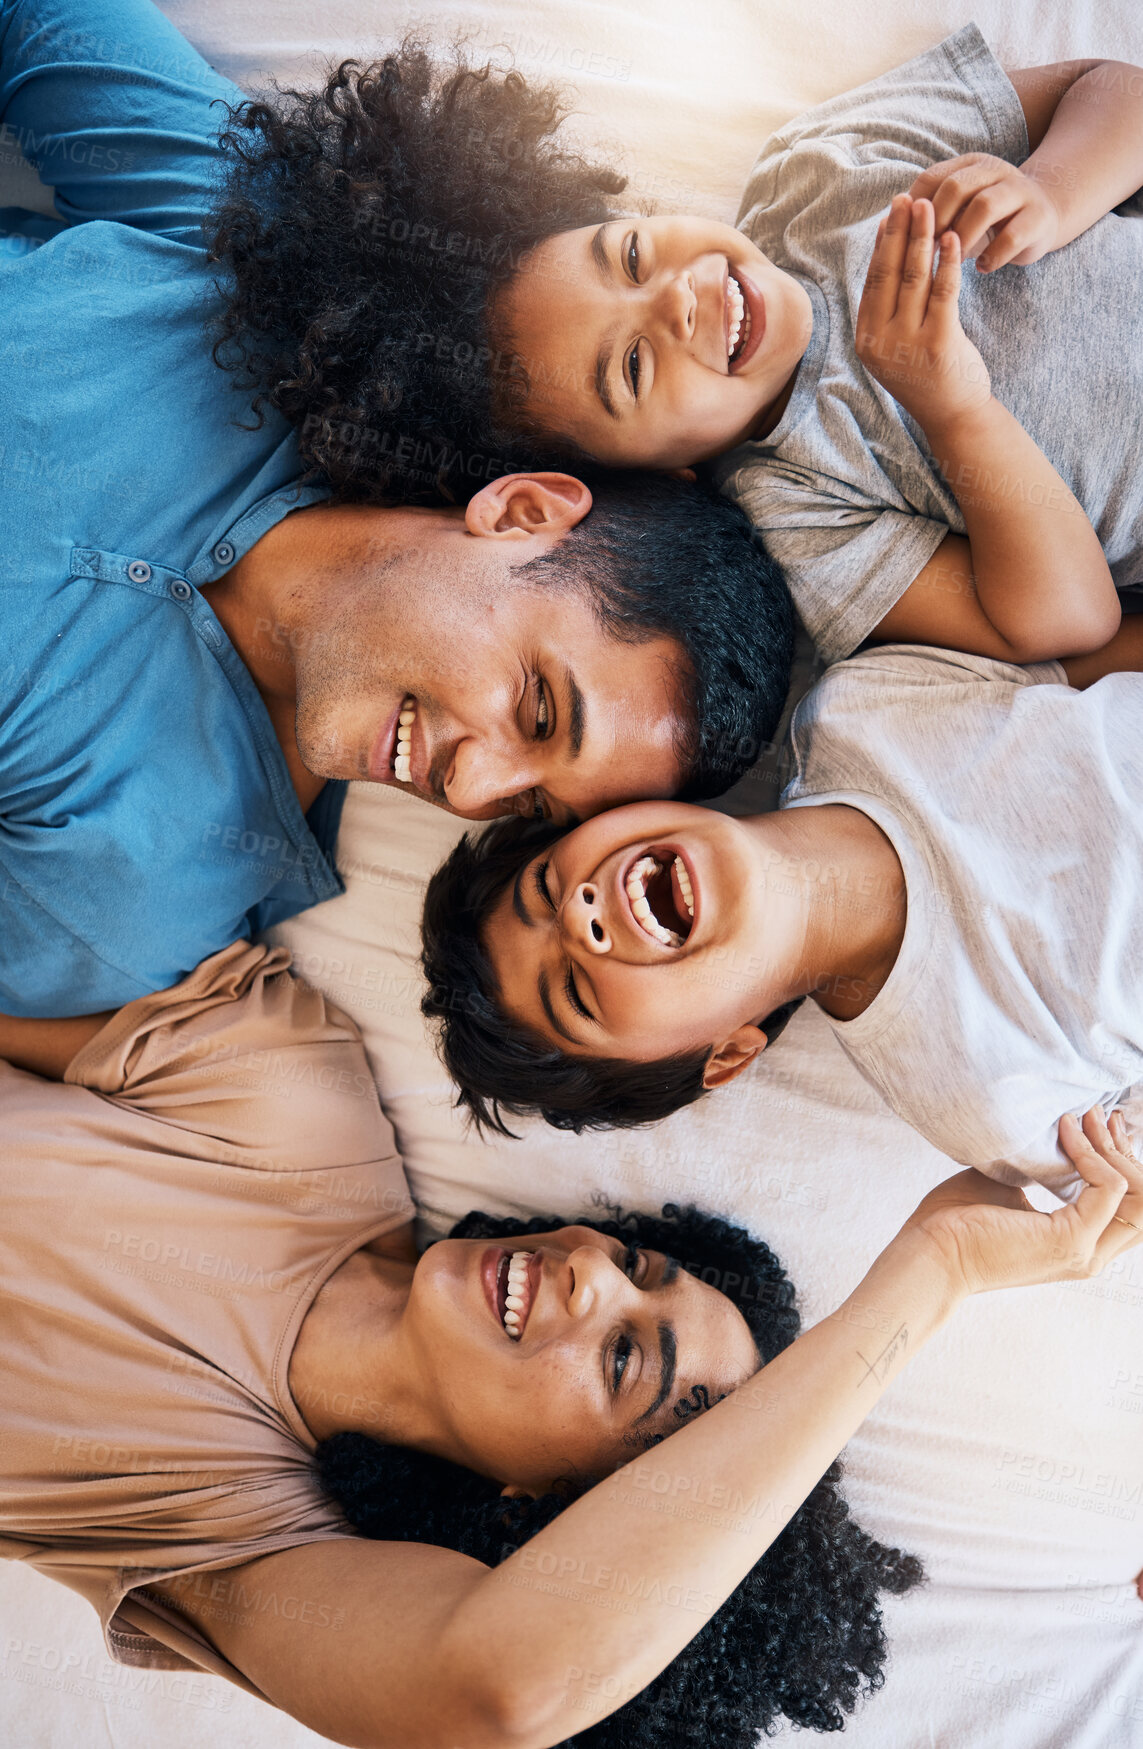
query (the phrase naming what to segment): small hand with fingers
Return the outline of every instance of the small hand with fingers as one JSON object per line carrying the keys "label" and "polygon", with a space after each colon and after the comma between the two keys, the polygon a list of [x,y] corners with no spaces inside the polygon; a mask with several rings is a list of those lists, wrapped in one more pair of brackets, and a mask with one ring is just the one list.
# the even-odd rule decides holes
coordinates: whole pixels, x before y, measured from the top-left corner
{"label": "small hand with fingers", "polygon": [[1053,1281],[1086,1279],[1100,1273],[1115,1258],[1143,1241],[1143,1170],[1134,1156],[1121,1112],[1114,1112],[1108,1125],[1098,1105],[1087,1112],[1081,1124],[1069,1113],[1059,1121],[1059,1145],[1085,1181],[1085,1187],[1075,1202],[1046,1214],[1033,1209],[1021,1190],[997,1182],[972,1169],[956,1175],[930,1191],[908,1222],[936,1244],[959,1287],[969,1293]]}
{"label": "small hand with fingers", "polygon": [[930,201],[897,196],[880,224],[858,311],[856,349],[862,364],[929,433],[946,422],[980,411],[991,399],[990,377],[978,350],[963,331],[958,310],[961,275],[960,243],[954,231],[942,235],[935,275],[933,269],[935,249],[934,209]]}
{"label": "small hand with fingers", "polygon": [[[1067,1113],[1061,1121],[1061,1143],[1070,1158],[1076,1163],[1073,1147],[1098,1146],[1102,1158],[1128,1176],[1128,1189],[1119,1208],[1112,1218],[1115,1223],[1132,1229],[1137,1237],[1127,1240],[1125,1249],[1143,1240],[1143,1173],[1133,1149],[1122,1111],[1114,1110],[1109,1121],[1104,1125],[1102,1109],[1096,1107],[1084,1117],[1082,1129],[1073,1115]],[[1072,1136],[1072,1146],[1064,1146],[1064,1125]]]}
{"label": "small hand with fingers", "polygon": [[1034,178],[1005,160],[988,154],[970,153],[937,163],[917,177],[909,191],[910,198],[932,201],[937,234],[950,230],[957,234],[964,260],[976,258],[979,271],[989,272],[1006,265],[1028,266],[1059,246],[1062,216],[1043,178]]}

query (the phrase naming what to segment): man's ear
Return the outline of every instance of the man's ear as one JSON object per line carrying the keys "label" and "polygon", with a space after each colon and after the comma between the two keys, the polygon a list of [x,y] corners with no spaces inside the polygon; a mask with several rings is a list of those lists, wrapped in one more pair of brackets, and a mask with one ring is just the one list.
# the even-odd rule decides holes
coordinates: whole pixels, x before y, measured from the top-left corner
{"label": "man's ear", "polygon": [[464,516],[469,534],[499,539],[518,540],[545,534],[559,539],[587,516],[592,504],[592,496],[587,486],[573,476],[555,472],[507,475],[489,483],[469,501]]}
{"label": "man's ear", "polygon": [[704,1070],[703,1085],[708,1089],[729,1082],[750,1065],[766,1047],[767,1035],[756,1025],[748,1024],[740,1027],[722,1044],[715,1049]]}
{"label": "man's ear", "polygon": [[535,1499],[535,1494],[522,1485],[514,1484],[507,1484],[501,1490],[501,1497],[515,1499]]}

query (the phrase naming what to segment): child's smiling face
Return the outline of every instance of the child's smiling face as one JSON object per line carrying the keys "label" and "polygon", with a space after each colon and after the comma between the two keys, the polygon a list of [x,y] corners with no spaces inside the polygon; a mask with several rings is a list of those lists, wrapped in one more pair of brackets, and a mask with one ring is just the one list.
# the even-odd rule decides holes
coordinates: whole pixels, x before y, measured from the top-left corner
{"label": "child's smiling face", "polygon": [[[756,847],[743,824],[707,809],[672,802],[636,804],[605,813],[575,829],[535,856],[500,898],[488,922],[485,938],[503,1008],[517,1023],[566,1054],[644,1062],[698,1052],[736,1037],[756,1051],[765,1041],[754,1022],[783,1000],[782,925],[767,900]],[[767,967],[761,964],[757,945],[769,938],[779,956],[772,967],[776,1001],[766,1003]]]}
{"label": "child's smiling face", "polygon": [[609,465],[678,468],[705,461],[757,433],[783,395],[809,342],[813,317],[808,295],[799,282],[773,265],[742,233],[726,225],[690,216],[627,217],[557,234],[534,248],[497,302],[493,319],[525,366],[531,386],[525,414],[543,431],[572,439],[584,452]]}

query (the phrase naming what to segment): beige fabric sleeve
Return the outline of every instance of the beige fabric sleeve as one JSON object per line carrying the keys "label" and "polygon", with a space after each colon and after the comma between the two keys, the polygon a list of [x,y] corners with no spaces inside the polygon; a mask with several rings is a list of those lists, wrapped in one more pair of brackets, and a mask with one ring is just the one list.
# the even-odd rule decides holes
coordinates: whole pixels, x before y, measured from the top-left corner
{"label": "beige fabric sleeve", "polygon": [[273,1169],[279,1163],[292,1169],[329,1167],[329,1134],[337,1134],[345,1152],[341,1164],[386,1157],[394,1152],[392,1132],[380,1109],[357,1029],[343,1013],[287,971],[290,957],[286,950],[242,941],[207,959],[176,987],[138,999],[117,1012],[71,1061],[63,1079],[105,1095],[118,1105],[142,1110],[192,1135],[210,1137],[242,1153],[242,1163]]}

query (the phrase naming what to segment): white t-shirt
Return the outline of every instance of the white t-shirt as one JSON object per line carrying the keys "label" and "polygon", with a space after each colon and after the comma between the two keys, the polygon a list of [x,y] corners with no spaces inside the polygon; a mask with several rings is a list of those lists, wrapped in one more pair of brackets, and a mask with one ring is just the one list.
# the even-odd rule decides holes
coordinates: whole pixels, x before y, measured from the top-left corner
{"label": "white t-shirt", "polygon": [[1081,693],[1068,687],[1058,663],[1023,668],[988,659],[921,647],[885,646],[832,666],[795,712],[791,733],[794,773],[780,805],[850,804],[875,821],[888,836],[904,868],[908,911],[902,947],[886,984],[859,1018],[831,1024],[847,1053],[899,1114],[950,1157],[1012,1184],[1036,1180],[1070,1198],[1080,1183],[1057,1146],[1056,1129],[1061,1114],[1117,1100],[1143,1076],[1143,674],[1116,674]]}

